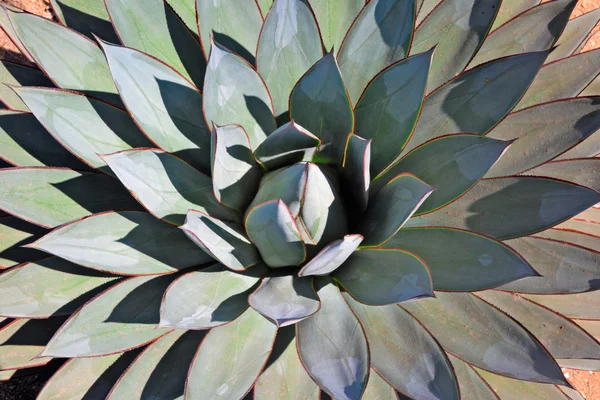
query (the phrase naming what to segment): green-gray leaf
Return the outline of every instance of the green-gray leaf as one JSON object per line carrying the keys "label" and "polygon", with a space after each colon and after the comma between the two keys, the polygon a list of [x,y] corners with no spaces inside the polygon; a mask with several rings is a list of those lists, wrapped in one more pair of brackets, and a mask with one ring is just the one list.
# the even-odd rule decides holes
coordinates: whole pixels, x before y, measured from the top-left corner
{"label": "green-gray leaf", "polygon": [[503,1],[495,21],[492,30],[496,29],[503,24],[507,22],[517,16],[523,12],[528,10],[537,5],[542,1],[540,0],[516,0],[514,1]]}
{"label": "green-gray leaf", "polygon": [[320,307],[320,303],[315,291],[312,278],[307,278],[297,277],[293,275],[287,275],[285,276],[271,277],[265,278],[255,292],[250,295],[248,299],[250,306],[279,327],[295,324],[302,320],[307,318],[316,313]]}
{"label": "green-gray leaf", "polygon": [[262,260],[269,266],[275,268],[280,267],[295,266],[300,264],[306,259],[306,248],[303,242],[296,222],[290,210],[282,200],[278,199],[269,201],[256,206],[249,211],[245,219],[245,227],[249,238],[256,246],[262,257]]}
{"label": "green-gray leaf", "polygon": [[360,136],[369,139],[374,139],[371,145],[372,153],[370,166],[373,178],[381,173],[400,153],[412,135],[423,103],[431,60],[433,52],[428,51],[397,62],[377,75],[367,87],[355,107],[356,122],[355,133]]}
{"label": "green-gray leaf", "polygon": [[300,322],[296,326],[298,354],[305,368],[314,381],[328,394],[338,400],[356,400],[360,399],[366,387],[369,373],[370,358],[366,337],[358,320],[345,302],[343,297],[339,290],[329,278],[322,278],[318,283],[317,292],[322,304],[321,309],[313,316]]}
{"label": "green-gray leaf", "polygon": [[42,259],[47,258],[47,254],[36,250],[22,247],[34,241],[46,233],[47,230],[35,225],[26,222],[18,218],[11,216],[5,216],[0,219],[0,270],[7,269],[26,262],[34,262]]}
{"label": "green-gray leaf", "polygon": [[397,249],[361,249],[354,252],[350,258],[339,268],[333,274],[337,280],[354,298],[362,303],[370,305],[385,305],[394,304],[413,299],[418,299],[433,296],[433,286],[430,273],[424,261],[410,252]]}
{"label": "green-gray leaf", "polygon": [[183,158],[201,170],[210,171],[210,132],[200,113],[203,98],[192,84],[170,67],[158,60],[136,50],[101,42],[116,84],[125,104],[140,127],[156,145]]}
{"label": "green-gray leaf", "polygon": [[229,324],[212,329],[205,338],[190,368],[185,395],[187,399],[242,399],[252,386],[258,377],[272,350],[277,330],[276,326],[255,311],[250,307],[245,313]]}
{"label": "green-gray leaf", "polygon": [[0,100],[9,109],[17,111],[30,111],[25,104],[7,85],[14,86],[30,86],[53,87],[54,85],[46,76],[42,71],[36,68],[4,60],[0,60],[0,82],[5,85],[0,85]]}
{"label": "green-gray leaf", "polygon": [[185,223],[181,228],[188,236],[194,242],[217,260],[232,270],[237,271],[242,271],[260,262],[260,256],[257,249],[249,240],[243,232],[241,228],[231,223],[227,223],[194,210],[189,210],[186,219]]}
{"label": "green-gray leaf", "polygon": [[298,276],[327,275],[339,268],[353,253],[363,240],[363,236],[356,234],[351,235],[347,235],[342,239],[340,239],[329,244],[324,248],[306,264],[301,269],[298,273]]}
{"label": "green-gray leaf", "polygon": [[323,52],[319,30],[314,16],[306,0],[275,0],[272,11],[267,14],[258,44],[256,64],[258,71],[264,80],[272,96],[276,116],[287,113],[289,104],[289,97],[292,89],[301,76],[314,64],[323,57]]}
{"label": "green-gray leaf", "polygon": [[91,38],[96,35],[105,40],[118,43],[119,39],[111,23],[103,0],[50,0],[50,3],[57,18],[64,24],[79,32],[80,32]]}
{"label": "green-gray leaf", "polygon": [[[197,17],[203,49],[208,56],[211,46],[211,39],[238,54],[254,65],[256,51],[263,20],[260,9],[256,1],[222,0],[216,2],[212,0],[197,0]],[[237,83],[243,83],[242,79]]]}
{"label": "green-gray leaf", "polygon": [[326,157],[331,158],[335,163],[340,163],[342,159],[347,136],[354,130],[354,115],[349,96],[343,81],[334,53],[332,52],[326,55],[313,66],[298,82],[292,91],[290,98],[290,116],[299,124],[323,141],[324,145],[330,145],[325,151]]}
{"label": "green-gray leaf", "polygon": [[111,153],[136,147],[143,147],[151,144],[137,127],[131,118],[125,111],[108,104],[80,94],[54,89],[30,88],[15,88],[16,92],[44,127],[67,149],[92,167],[111,172],[97,155]]}
{"label": "green-gray leaf", "polygon": [[168,4],[172,7],[175,12],[182,20],[197,40],[198,40],[198,27],[196,19],[196,0],[166,0]]}
{"label": "green-gray leaf", "polygon": [[365,0],[309,0],[317,18],[326,51],[330,51],[335,49],[339,49],[344,38],[351,25],[365,4]]}
{"label": "green-gray leaf", "polygon": [[379,190],[372,195],[367,209],[362,216],[358,230],[364,237],[362,247],[375,247],[383,245],[399,230],[435,189],[412,174],[404,173],[395,177]]}
{"label": "green-gray leaf", "polygon": [[405,153],[433,138],[446,134],[461,132],[479,134],[485,134],[507,115],[524,94],[547,57],[548,51],[540,52],[526,53],[493,61],[479,66],[456,77],[430,94],[425,100],[420,118],[412,138],[404,150]]}
{"label": "green-gray leaf", "polygon": [[551,2],[547,2],[531,9],[497,29],[488,36],[470,64],[471,67],[502,57],[526,52],[546,50],[550,49],[561,35],[578,0],[556,0]]}
{"label": "green-gray leaf", "polygon": [[600,131],[595,132],[597,133],[591,135],[581,144],[576,146],[570,150],[557,157],[556,160],[563,160],[581,158],[590,157],[594,157],[600,155]]}
{"label": "green-gray leaf", "polygon": [[535,337],[506,315],[473,295],[466,293],[454,293],[436,292],[436,298],[401,304],[405,309],[421,322],[445,349],[471,364],[508,377],[542,383],[567,384],[560,368]]}
{"label": "green-gray leaf", "polygon": [[0,208],[29,222],[48,228],[57,226],[99,212],[111,210],[138,210],[139,206],[130,194],[114,178],[101,174],[81,172],[63,168],[35,168],[20,168],[4,169],[0,171],[0,191],[2,195],[0,201]]}
{"label": "green-gray leaf", "polygon": [[540,294],[542,295],[523,295],[524,297],[544,306],[565,316],[570,318],[589,319],[600,320],[600,291],[596,290],[591,292],[565,295],[564,294],[554,295]]}
{"label": "green-gray leaf", "polygon": [[9,11],[10,19],[20,40],[25,47],[27,51],[56,85],[65,89],[71,89],[90,94],[119,106],[120,100],[105,58],[98,46],[88,38],[63,26],[41,17],[26,13],[20,13]]}
{"label": "green-gray leaf", "polygon": [[214,195],[219,202],[235,210],[242,211],[248,206],[256,192],[261,178],[262,172],[253,155],[248,135],[240,125],[228,125],[226,126],[214,126],[211,138],[211,167]]}
{"label": "green-gray leaf", "polygon": [[578,185],[548,178],[528,177],[508,177],[481,181],[462,197],[440,210],[413,218],[408,222],[407,227],[436,226],[443,226],[467,229],[500,239],[508,239],[533,234],[554,226],[582,212],[600,201],[600,193]]}
{"label": "green-gray leaf", "polygon": [[518,399],[541,400],[560,400],[575,399],[565,395],[557,386],[537,383],[526,380],[521,380],[509,379],[489,372],[481,369],[475,369],[481,375],[500,399]]}
{"label": "green-gray leaf", "polygon": [[589,37],[592,31],[600,20],[600,10],[597,9],[592,11],[571,20],[567,23],[564,30],[556,43],[557,48],[551,53],[546,62],[550,62],[570,56],[582,48]]}
{"label": "green-gray leaf", "polygon": [[458,198],[474,186],[499,159],[504,160],[503,155],[512,142],[492,139],[478,135],[456,134],[436,138],[416,148],[397,162],[375,179],[372,183],[372,189],[375,193],[395,176],[401,173],[411,173],[436,189],[423,203],[416,214],[423,214],[441,208]]}
{"label": "green-gray leaf", "polygon": [[569,150],[586,139],[600,128],[600,97],[585,97],[558,101],[526,109],[509,115],[496,127],[486,137],[505,140],[517,139],[495,165],[486,173],[486,178],[515,175],[548,161]]}
{"label": "green-gray leaf", "polygon": [[313,157],[317,149],[321,144],[321,140],[292,120],[271,133],[261,144],[255,151],[254,155],[259,163],[268,170],[273,170],[302,161],[310,161]]}
{"label": "green-gray leaf", "polygon": [[600,253],[567,243],[535,237],[525,237],[505,242],[523,256],[541,276],[537,277],[531,277],[502,286],[503,290],[525,293],[544,294],[565,294],[592,291],[600,289]]}
{"label": "green-gray leaf", "polygon": [[347,86],[350,97],[353,103],[357,101],[372,78],[385,68],[408,55],[410,45],[412,41],[416,10],[414,0],[372,0],[367,3],[353,23],[342,43],[339,52],[339,66]]}
{"label": "green-gray leaf", "polygon": [[392,386],[391,386],[378,375],[377,372],[372,369],[370,373],[369,380],[362,399],[367,400],[398,400],[398,396],[396,392]]}
{"label": "green-gray leaf", "polygon": [[594,208],[590,208],[577,215],[573,218],[564,222],[555,227],[561,229],[576,230],[587,234],[595,236],[600,237],[600,209]]}
{"label": "green-gray leaf", "polygon": [[61,226],[29,246],[52,254],[86,267],[121,275],[153,275],[173,273],[183,269],[212,262],[212,258],[186,238],[185,234],[172,225],[160,220],[145,212],[111,212],[95,215]]}
{"label": "green-gray leaf", "polygon": [[448,353],[448,357],[451,362],[452,366],[457,378],[459,385],[461,397],[464,400],[501,400],[497,395],[474,369],[471,365]]}
{"label": "green-gray leaf", "polygon": [[406,228],[400,230],[390,241],[386,243],[385,248],[397,248],[407,250],[423,259],[430,270],[435,289],[447,291],[473,291],[491,288],[526,277],[537,275],[535,271],[519,254],[503,243],[474,232],[448,228]]}
{"label": "green-gray leaf", "polygon": [[66,322],[52,338],[42,353],[43,356],[60,357],[67,357],[96,356],[113,354],[139,347],[169,332],[169,329],[158,328],[160,305],[163,294],[173,279],[170,275],[160,277],[138,277],[127,280],[112,287],[86,304]]}
{"label": "green-gray leaf", "polygon": [[[207,122],[219,125],[238,124],[244,128],[250,139],[252,149],[256,149],[276,128],[272,101],[264,82],[255,70],[242,58],[216,43],[212,43],[208,67],[203,92],[203,100],[204,114]],[[232,8],[238,10],[241,8],[237,5]],[[224,3],[220,3],[222,8]],[[231,18],[230,14],[227,18]]]}
{"label": "green-gray leaf", "polygon": [[16,318],[46,318],[59,315],[69,315],[91,298],[100,290],[115,281],[117,277],[95,272],[56,257],[51,257],[34,263],[29,263],[6,272],[0,275],[1,294],[0,299],[0,315]]}
{"label": "green-gray leaf", "polygon": [[110,167],[122,183],[146,209],[159,218],[163,218],[168,222],[179,225],[183,224],[188,209],[195,209],[220,219],[229,221],[239,218],[236,212],[220,204],[213,196],[211,179],[177,157],[156,149],[135,149],[101,156]]}
{"label": "green-gray leaf", "polygon": [[14,369],[35,367],[44,365],[51,361],[50,357],[39,355],[46,343],[64,322],[66,318],[60,317],[56,317],[48,319],[18,319],[8,322],[0,331],[0,370],[4,371]]}
{"label": "green-gray leaf", "polygon": [[572,244],[592,250],[600,253],[600,242],[596,236],[575,230],[559,229],[551,229],[538,233],[536,236],[561,242],[565,242],[568,244]]}
{"label": "green-gray leaf", "polygon": [[542,176],[554,178],[572,182],[592,189],[600,192],[600,158],[584,158],[580,159],[566,160],[549,162],[527,171],[525,174],[529,176]]}
{"label": "green-gray leaf", "polygon": [[176,280],[169,288],[166,293],[161,308],[161,317],[160,326],[165,327],[185,329],[207,329],[226,324],[236,318],[248,308],[248,296],[251,292],[252,287],[259,282],[259,274],[250,275],[232,272],[222,265],[218,264],[185,275]]}
{"label": "green-gray leaf", "polygon": [[371,175],[370,171],[371,147],[372,139],[365,139],[354,134],[349,134],[344,156],[342,173],[347,189],[351,196],[357,211],[362,211],[366,210],[368,204]]}
{"label": "green-gray leaf", "polygon": [[502,2],[498,0],[445,0],[438,6],[416,30],[411,49],[411,54],[427,51],[435,46],[435,53],[432,60],[428,83],[429,91],[433,90],[463,71],[485,38],[496,16],[499,7]]}
{"label": "green-gray leaf", "polygon": [[202,85],[206,69],[206,61],[200,44],[165,0],[104,0],[113,25],[123,44],[146,53],[166,63],[198,86]]}
{"label": "green-gray leaf", "polygon": [[396,389],[415,399],[442,399],[458,400],[459,396],[456,379],[449,362],[444,353],[433,337],[424,329],[418,321],[401,308],[393,305],[383,306],[369,306],[359,303],[345,292],[344,297],[355,313],[364,328],[370,348],[372,367]]}

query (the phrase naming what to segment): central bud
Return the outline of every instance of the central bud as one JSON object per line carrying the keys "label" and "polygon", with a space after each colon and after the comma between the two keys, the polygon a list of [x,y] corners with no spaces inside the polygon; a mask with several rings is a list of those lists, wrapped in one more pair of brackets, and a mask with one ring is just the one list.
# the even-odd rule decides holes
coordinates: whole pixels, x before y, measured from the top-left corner
{"label": "central bud", "polygon": [[[267,173],[262,179],[257,193],[246,212],[244,222],[246,231],[250,239],[257,247],[265,264],[274,268],[296,266],[315,255],[324,246],[344,236],[348,230],[347,216],[340,195],[340,187],[336,173],[332,168],[308,162],[301,162]],[[286,246],[279,246],[278,243],[286,241]]]}

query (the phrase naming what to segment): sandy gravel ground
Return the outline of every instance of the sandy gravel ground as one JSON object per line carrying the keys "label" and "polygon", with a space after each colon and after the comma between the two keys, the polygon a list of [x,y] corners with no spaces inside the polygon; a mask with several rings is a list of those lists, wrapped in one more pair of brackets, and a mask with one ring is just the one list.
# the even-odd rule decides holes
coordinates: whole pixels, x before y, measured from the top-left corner
{"label": "sandy gravel ground", "polygon": [[[568,370],[564,370],[566,376],[573,385],[580,390],[587,400],[600,400],[600,372],[595,372]],[[47,0],[0,0],[0,3],[8,3],[36,14],[44,16],[48,18],[52,18],[52,12]],[[19,53],[17,49],[0,29],[0,58],[23,61],[22,57]],[[600,7],[600,0],[580,0],[574,13],[574,17],[576,17]],[[598,26],[590,39],[584,49],[585,51],[600,47],[600,26]],[[0,400],[8,400],[13,399],[10,397],[0,397]],[[25,400],[17,394],[15,399]]]}

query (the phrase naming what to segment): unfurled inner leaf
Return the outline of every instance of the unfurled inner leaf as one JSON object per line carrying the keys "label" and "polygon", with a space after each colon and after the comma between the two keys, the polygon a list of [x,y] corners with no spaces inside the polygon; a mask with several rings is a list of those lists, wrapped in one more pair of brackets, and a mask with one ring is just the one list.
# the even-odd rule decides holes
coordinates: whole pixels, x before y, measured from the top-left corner
{"label": "unfurled inner leaf", "polygon": [[363,211],[367,208],[369,196],[369,188],[371,177],[370,169],[371,147],[371,140],[365,139],[351,133],[348,138],[344,157],[342,175],[347,186],[346,191],[350,193],[352,199],[354,200],[357,211]]}
{"label": "unfurled inner leaf", "polygon": [[339,268],[352,254],[360,244],[364,238],[360,235],[354,234],[344,236],[344,238],[336,241],[329,244],[307,263],[302,268],[298,274],[299,276],[322,275],[327,275]]}

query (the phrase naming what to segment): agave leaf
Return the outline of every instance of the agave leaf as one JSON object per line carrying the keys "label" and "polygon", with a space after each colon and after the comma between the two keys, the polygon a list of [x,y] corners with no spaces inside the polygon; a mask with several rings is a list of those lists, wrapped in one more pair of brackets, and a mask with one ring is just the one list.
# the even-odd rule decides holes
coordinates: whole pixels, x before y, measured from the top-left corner
{"label": "agave leaf", "polygon": [[433,296],[433,286],[430,273],[425,262],[410,252],[397,249],[361,249],[354,252],[350,258],[338,269],[333,274],[337,282],[352,296],[361,303],[372,305],[386,305],[400,303],[408,300],[429,297]]}
{"label": "agave leaf", "polygon": [[354,115],[349,96],[344,84],[334,53],[332,52],[326,55],[313,66],[298,82],[292,91],[290,98],[290,116],[299,124],[323,141],[324,144],[330,146],[325,150],[325,157],[330,158],[337,163],[341,162],[343,155],[345,140],[348,134],[354,131]]}
{"label": "agave leaf", "polygon": [[0,110],[0,157],[11,164],[17,166],[48,166],[59,165],[75,169],[90,169],[87,165],[79,160],[53,139],[44,128],[32,114],[4,110]]}
{"label": "agave leaf", "polygon": [[211,179],[180,159],[174,156],[156,149],[135,149],[102,156],[103,160],[107,163],[123,184],[130,190],[137,200],[155,216],[177,225],[183,224],[188,209],[195,209],[220,219],[229,220],[237,220],[237,213],[232,210],[221,205],[213,196]]}
{"label": "agave leaf", "polygon": [[[84,358],[76,358],[68,361],[46,384],[38,396],[38,400],[52,400],[62,397],[65,393],[69,393],[69,399],[78,400],[84,400],[90,398],[106,398],[114,384],[118,381],[121,374],[125,372],[129,366],[134,360],[139,352],[133,351],[131,352],[121,353],[102,357]],[[77,375],[77,379],[72,378]]]}
{"label": "agave leaf", "polygon": [[86,267],[121,275],[153,275],[173,273],[186,268],[211,262],[212,258],[188,240],[179,229],[144,212],[111,212],[95,215],[61,226],[28,246],[47,252]]}
{"label": "agave leaf", "polygon": [[17,319],[10,322],[0,330],[0,370],[10,370],[22,368],[29,368],[44,365],[51,361],[51,357],[40,356],[40,353],[48,341],[66,319],[62,317],[54,317],[54,318],[39,320],[41,319]]}
{"label": "agave leaf", "polygon": [[16,318],[46,318],[59,315],[69,315],[91,298],[101,289],[114,282],[117,277],[91,271],[56,257],[52,257],[33,263],[29,263],[6,272],[0,275],[0,283],[3,289],[0,299],[0,315]]}
{"label": "agave leaf", "polygon": [[185,77],[193,82],[199,87],[203,82],[206,69],[206,60],[203,55],[201,46],[182,21],[165,0],[104,0],[111,20],[123,44],[146,53],[164,62]]}
{"label": "agave leaf", "polygon": [[24,13],[24,11],[5,2],[0,5],[0,27],[8,37],[13,44],[17,47],[20,53],[30,62],[34,63],[34,61],[30,54],[26,51],[25,47],[21,42],[10,20],[10,12]]}
{"label": "agave leaf", "polygon": [[[600,50],[595,50],[583,53],[549,63],[542,67],[530,87],[515,108],[515,110],[520,110],[527,107],[548,102],[577,96],[597,77],[600,69]],[[594,95],[593,92],[588,95]]]}
{"label": "agave leaf", "polygon": [[569,318],[586,319],[600,319],[600,291],[596,291],[566,295],[564,294],[553,295],[541,294],[532,294],[522,295],[524,297],[561,314]]}
{"label": "agave leaf", "polygon": [[320,391],[318,387],[312,380],[301,363],[296,348],[296,340],[294,328],[291,326],[283,328],[279,328],[271,356],[255,385],[254,394],[256,400],[268,400],[272,399],[291,400],[319,400],[320,396]]}
{"label": "agave leaf", "polygon": [[[416,25],[422,24],[423,20],[430,15],[432,11],[442,3],[442,0],[417,0],[417,6],[418,13],[417,11]],[[419,3],[421,3],[420,5],[419,7]]]}
{"label": "agave leaf", "polygon": [[261,33],[257,50],[257,69],[264,80],[273,98],[275,115],[278,116],[288,111],[290,93],[296,83],[305,72],[323,56],[321,40],[317,23],[307,0],[275,0],[272,10],[266,17]]}
{"label": "agave leaf", "polygon": [[397,232],[432,193],[435,189],[412,174],[402,173],[392,179],[378,191],[372,195],[367,209],[362,216],[358,230],[364,237],[362,244],[363,248],[369,246],[374,247],[381,246],[391,238]]}
{"label": "agave leaf", "polygon": [[597,133],[591,135],[584,141],[570,150],[557,157],[556,160],[564,160],[582,158],[591,157],[595,157],[600,155],[600,131],[595,132]]}
{"label": "agave leaf", "polygon": [[169,329],[157,328],[159,321],[159,313],[162,296],[173,278],[169,276],[153,277],[134,277],[115,285],[84,305],[79,311],[72,315],[66,323],[60,328],[47,345],[41,355],[53,357],[66,357],[97,356],[113,354],[139,347],[160,337],[169,332]]}
{"label": "agave leaf", "polygon": [[573,230],[559,229],[551,229],[538,233],[536,236],[543,238],[561,242],[565,242],[568,244],[573,244],[600,253],[600,244],[599,237]]}
{"label": "agave leaf", "polygon": [[600,176],[600,159],[596,158],[584,158],[582,159],[568,160],[549,162],[527,171],[525,175],[532,176],[544,176],[573,182],[600,192],[600,179],[597,178]]}
{"label": "agave leaf", "polygon": [[510,293],[495,291],[484,291],[477,294],[482,299],[492,304],[522,323],[548,350],[554,358],[577,359],[600,359],[600,344],[581,328],[570,320],[537,304]]}
{"label": "agave leaf", "polygon": [[417,211],[417,214],[427,213],[443,207],[458,198],[474,186],[499,159],[503,159],[503,155],[510,147],[512,142],[491,139],[477,135],[455,134],[433,139],[414,149],[373,180],[371,188],[373,192],[376,192],[399,173],[411,173],[436,189],[423,203]]}
{"label": "agave leaf", "polygon": [[508,22],[491,33],[486,39],[470,64],[471,67],[502,57],[527,52],[546,50],[551,49],[561,35],[578,0],[557,0],[547,2],[531,9]]}
{"label": "agave leaf", "polygon": [[364,139],[354,134],[349,134],[344,154],[342,174],[346,184],[347,189],[350,193],[350,196],[353,200],[356,207],[357,211],[363,211],[367,208],[369,196],[369,188],[371,176],[370,171],[371,145],[371,139]]}
{"label": "agave leaf", "polygon": [[[371,79],[377,75],[381,70],[407,56],[412,41],[415,16],[416,12],[414,0],[374,0],[367,3],[353,23],[342,43],[339,52],[339,66],[347,86],[350,97],[353,103],[357,101]],[[370,62],[365,62],[366,58]]]}
{"label": "agave leaf", "polygon": [[436,292],[437,298],[401,304],[402,306],[423,324],[433,335],[443,348],[471,364],[504,376],[536,382],[568,385],[559,367],[535,337],[508,316],[469,293],[452,293]]}
{"label": "agave leaf", "polygon": [[369,84],[357,103],[355,108],[356,122],[355,133],[362,137],[373,140],[371,146],[372,154],[370,165],[372,176],[376,176],[386,168],[400,153],[410,138],[416,125],[422,105],[427,83],[429,68],[433,51],[428,51],[397,62],[377,75]]}
{"label": "agave leaf", "polygon": [[248,297],[248,302],[255,310],[274,323],[279,327],[291,325],[309,317],[318,311],[320,307],[320,303],[313,286],[313,280],[310,278],[297,277],[293,275],[285,275],[287,276],[271,277],[265,278],[257,289]]}
{"label": "agave leaf", "polygon": [[[242,58],[216,43],[212,44],[206,78],[203,91],[204,95],[203,100],[204,114],[207,122],[219,125],[240,124],[249,136],[252,149],[256,149],[276,127],[271,98],[263,80],[253,68]],[[237,6],[233,8],[241,8]]]}
{"label": "agave leaf", "polygon": [[42,71],[36,68],[4,60],[0,60],[0,83],[5,84],[0,86],[0,100],[8,108],[15,111],[30,111],[27,107],[8,85],[13,86],[33,86],[52,87],[55,85],[45,75]]}
{"label": "agave leaf", "polygon": [[367,400],[399,400],[395,390],[386,382],[373,370],[371,370],[369,380],[364,394],[363,395],[362,399]]}
{"label": "agave leaf", "polygon": [[296,324],[297,344],[298,353],[304,367],[315,382],[328,394],[336,399],[343,400],[356,400],[360,399],[366,387],[369,373],[370,358],[366,338],[358,319],[351,311],[335,284],[328,278],[322,278],[317,282],[317,293],[321,301],[321,309],[313,316]]}
{"label": "agave leaf", "polygon": [[17,35],[28,53],[42,70],[58,87],[80,91],[89,94],[116,105],[122,104],[118,95],[105,58],[98,46],[88,38],[72,30],[41,17],[35,16],[31,14],[8,11],[8,15]]}
{"label": "agave leaf", "polygon": [[80,94],[53,89],[31,88],[13,88],[40,122],[51,134],[56,140],[72,153],[92,167],[110,172],[105,163],[97,155],[111,153],[136,147],[143,147],[151,144],[138,129],[132,119],[125,111],[108,104]]}
{"label": "agave leaf", "polygon": [[521,380],[509,379],[477,368],[477,371],[486,381],[501,399],[520,399],[543,400],[565,400],[569,399],[557,386],[544,384]]}
{"label": "agave leaf", "polygon": [[329,244],[300,269],[297,276],[328,275],[339,267],[349,258],[359,245],[364,238],[360,235],[355,234],[353,235],[347,235],[342,239],[333,242]]}
{"label": "agave leaf", "polygon": [[454,371],[458,380],[461,398],[465,400],[501,400],[498,396],[481,376],[476,372],[472,366],[449,353],[448,357],[451,362]]}
{"label": "agave leaf", "polygon": [[365,4],[365,0],[310,0],[311,5],[317,18],[326,51],[331,51],[335,49],[339,49],[344,38],[351,25]]}
{"label": "agave leaf", "polygon": [[408,223],[406,227],[443,226],[467,229],[500,239],[506,239],[529,235],[553,227],[585,210],[600,201],[600,193],[578,185],[548,178],[528,177],[508,177],[481,181],[462,197],[440,210],[413,218]]}
{"label": "agave leaf", "polygon": [[392,305],[379,307],[367,306],[356,301],[347,293],[344,297],[355,313],[364,328],[370,347],[372,367],[396,389],[409,396],[416,399],[459,399],[457,381],[450,364],[444,353],[431,335],[409,314],[399,307]]}
{"label": "agave leaf", "polygon": [[308,179],[309,163],[299,163],[268,173],[262,178],[258,192],[247,209],[251,209],[260,204],[271,200],[280,199],[289,207],[291,212],[296,216],[301,211],[301,207],[305,200],[306,187]]}
{"label": "agave leaf", "polygon": [[244,225],[249,238],[256,246],[261,255],[263,261],[269,266],[273,268],[292,266],[301,264],[306,259],[306,248],[304,244],[293,215],[289,209],[280,198],[279,200],[272,200],[253,207],[246,216]]}
{"label": "agave leaf", "polygon": [[495,165],[486,174],[486,178],[515,175],[548,161],[582,142],[600,128],[600,97],[585,97],[558,101],[533,107],[511,114],[486,136],[506,140],[517,139]]}
{"label": "agave leaf", "polygon": [[176,280],[169,288],[166,293],[161,308],[161,317],[160,326],[165,327],[187,329],[205,329],[223,325],[235,319],[248,308],[248,296],[251,292],[252,287],[259,282],[260,274],[241,274],[230,271],[222,265],[218,264],[185,275]]}
{"label": "agave leaf", "polygon": [[321,140],[292,120],[271,133],[254,152],[255,159],[267,170],[273,170],[302,161],[310,161],[321,144]]}
{"label": "agave leaf", "polygon": [[250,145],[249,137],[240,125],[229,125],[224,127],[214,126],[211,138],[211,168],[214,194],[216,199],[223,204],[235,210],[242,211],[252,201],[252,197],[256,192],[262,175],[260,167],[254,158]]}
{"label": "agave leaf", "polygon": [[32,262],[48,257],[45,253],[35,250],[21,247],[32,242],[47,232],[46,230],[37,226],[28,223],[18,218],[10,216],[0,217],[0,270],[12,267],[25,262]]}
{"label": "agave leaf", "polygon": [[500,4],[500,9],[492,27],[492,30],[494,30],[515,17],[539,4],[540,4],[541,0],[517,0],[513,1],[503,1],[501,5]]}
{"label": "agave leaf", "polygon": [[115,81],[125,104],[136,122],[149,138],[158,146],[183,158],[201,170],[210,171],[210,131],[198,112],[202,109],[202,96],[194,86],[182,76],[165,64],[150,56],[135,50],[102,42],[103,49],[107,57]]}
{"label": "agave leaf", "polygon": [[385,244],[385,248],[398,248],[406,250],[418,256],[426,263],[430,270],[435,289],[447,291],[475,291],[494,287],[526,277],[537,275],[530,265],[515,251],[503,243],[482,235],[473,232],[447,228],[406,228],[400,230],[390,241]]}
{"label": "agave leaf", "polygon": [[115,384],[106,400],[130,399],[146,397],[160,399],[183,399],[188,368],[191,363],[195,353],[206,333],[205,331],[194,331],[176,330],[162,337],[146,348],[128,368]]}
{"label": "agave leaf", "polygon": [[198,27],[196,19],[196,0],[165,0],[172,8],[185,24],[190,32],[192,33],[197,41],[199,40],[198,35]]}
{"label": "agave leaf", "polygon": [[548,54],[548,50],[543,52],[526,53],[500,59],[481,65],[458,76],[436,90],[425,99],[420,118],[412,138],[405,148],[404,153],[431,139],[442,135],[460,132],[480,134],[485,134],[507,115],[524,94],[539,70]]}
{"label": "agave leaf", "polygon": [[106,211],[108,207],[113,210],[136,210],[140,208],[135,201],[114,178],[100,174],[76,171],[63,168],[13,168],[0,170],[0,185],[2,194],[0,202],[0,207],[11,214],[34,224],[49,228],[58,226],[95,213]]}
{"label": "agave leaf", "polygon": [[557,48],[551,53],[546,62],[550,62],[570,56],[578,51],[585,43],[592,31],[600,20],[600,10],[597,9],[570,20],[567,24],[563,32],[556,43]]}
{"label": "agave leaf", "polygon": [[185,394],[185,398],[205,399],[217,395],[224,398],[242,398],[250,389],[259,375],[272,351],[277,329],[274,325],[251,308],[229,324],[212,329],[206,336],[196,355],[189,372]]}
{"label": "agave leaf", "polygon": [[262,16],[265,17],[266,17],[268,12],[272,5],[274,0],[256,0],[257,4],[258,4],[261,11]]}
{"label": "agave leaf", "polygon": [[414,39],[411,49],[412,55],[436,47],[431,64],[431,71],[428,77],[428,83],[429,91],[433,90],[463,71],[484,40],[498,12],[501,0],[447,0],[440,3],[437,7],[419,26],[414,35]]}
{"label": "agave leaf", "polygon": [[256,264],[260,261],[260,256],[256,248],[242,231],[242,229],[233,224],[224,222],[194,210],[190,210],[187,215],[186,222],[181,228],[188,237],[209,254],[230,269],[236,271],[242,271]]}
{"label": "agave leaf", "polygon": [[119,39],[111,23],[103,0],[50,0],[50,4],[54,13],[61,23],[91,38],[96,35],[107,41],[118,42]]}
{"label": "agave leaf", "polygon": [[525,257],[525,259],[542,275],[538,277],[531,277],[502,286],[503,290],[525,293],[553,294],[586,292],[600,289],[600,253],[567,243],[535,237],[525,237],[505,242]]}
{"label": "agave leaf", "polygon": [[556,227],[560,229],[567,229],[576,230],[586,234],[592,235],[600,237],[600,209],[590,208],[577,215],[573,218],[564,222]]}
{"label": "agave leaf", "polygon": [[[257,1],[246,1],[241,3],[237,0],[223,0],[216,2],[212,0],[197,0],[197,17],[202,45],[207,57],[211,46],[212,40],[244,58],[251,64],[255,64],[255,56],[260,32],[264,22]],[[239,80],[238,84],[244,81],[239,77],[235,77]]]}

